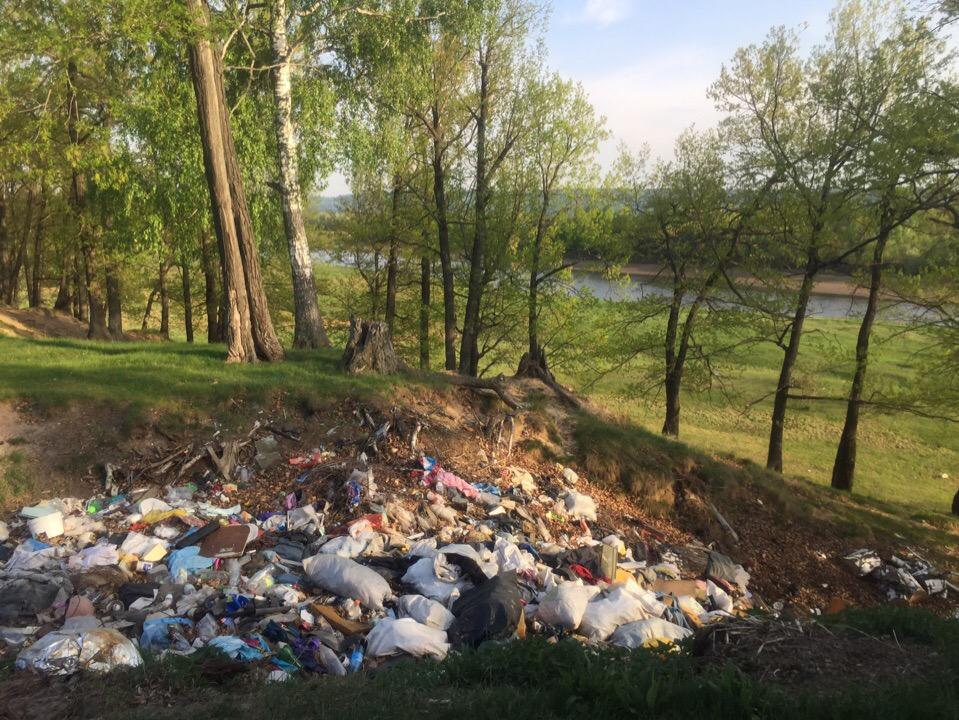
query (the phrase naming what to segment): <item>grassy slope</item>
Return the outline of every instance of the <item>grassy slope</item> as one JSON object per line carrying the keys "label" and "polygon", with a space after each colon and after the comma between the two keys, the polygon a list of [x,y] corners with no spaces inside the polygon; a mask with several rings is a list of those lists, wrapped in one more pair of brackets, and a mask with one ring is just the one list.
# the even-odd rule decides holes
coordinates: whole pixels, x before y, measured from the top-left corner
{"label": "grassy slope", "polygon": [[[959,427],[951,423],[900,413],[890,415],[868,410],[861,420],[855,494],[864,498],[902,506],[910,514],[940,522],[946,520],[959,478]],[[721,392],[685,393],[682,402],[682,440],[710,452],[730,453],[762,464],[765,460],[771,398],[743,411],[750,402],[769,393],[777,381],[781,353],[774,345],[761,345],[723,365],[732,404]],[[820,485],[828,485],[845,411],[844,403],[790,401],[785,440],[785,469],[788,474],[806,478]],[[856,321],[812,319],[802,347],[798,375],[804,393],[842,397],[848,392],[857,328]],[[916,379],[910,354],[913,339],[907,334],[874,345],[868,380],[870,388],[905,386]],[[651,431],[658,431],[662,424],[663,408],[661,396],[642,403],[624,394],[634,377],[620,375],[603,380],[594,391],[607,406]],[[879,329],[878,336],[889,335],[889,327]]]}

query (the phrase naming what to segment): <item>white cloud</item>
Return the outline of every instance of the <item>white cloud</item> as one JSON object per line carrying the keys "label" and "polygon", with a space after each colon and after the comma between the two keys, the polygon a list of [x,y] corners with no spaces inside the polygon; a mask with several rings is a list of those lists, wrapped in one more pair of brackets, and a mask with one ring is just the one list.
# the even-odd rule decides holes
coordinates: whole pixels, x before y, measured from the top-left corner
{"label": "white cloud", "polygon": [[630,0],[586,0],[585,6],[582,13],[582,18],[588,22],[597,24],[603,26],[609,25],[624,19],[628,15],[630,8]]}
{"label": "white cloud", "polygon": [[693,124],[702,129],[715,126],[720,116],[705,93],[718,74],[719,61],[694,48],[673,48],[666,54],[638,60],[633,64],[608,72],[582,77],[582,83],[598,113],[607,117],[607,126],[613,136],[601,151],[600,159],[607,168],[615,157],[617,144],[623,142],[634,150],[648,143],[654,156],[670,158],[678,133]]}

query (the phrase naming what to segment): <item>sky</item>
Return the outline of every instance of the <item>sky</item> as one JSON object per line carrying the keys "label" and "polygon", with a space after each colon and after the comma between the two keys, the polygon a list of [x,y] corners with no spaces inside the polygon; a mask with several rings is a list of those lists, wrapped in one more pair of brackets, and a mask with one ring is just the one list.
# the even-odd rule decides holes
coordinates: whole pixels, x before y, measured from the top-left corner
{"label": "sky", "polygon": [[[600,160],[605,168],[612,162],[619,142],[635,149],[648,143],[654,156],[668,156],[679,132],[693,124],[701,128],[713,126],[718,117],[706,93],[723,66],[740,46],[761,42],[770,28],[781,24],[800,32],[803,43],[812,46],[825,37],[832,0],[554,0],[545,39],[549,54],[548,65],[563,76],[582,83],[598,113],[606,117],[613,138],[601,149]],[[323,195],[335,195],[349,192],[345,179],[338,174],[329,179]]]}

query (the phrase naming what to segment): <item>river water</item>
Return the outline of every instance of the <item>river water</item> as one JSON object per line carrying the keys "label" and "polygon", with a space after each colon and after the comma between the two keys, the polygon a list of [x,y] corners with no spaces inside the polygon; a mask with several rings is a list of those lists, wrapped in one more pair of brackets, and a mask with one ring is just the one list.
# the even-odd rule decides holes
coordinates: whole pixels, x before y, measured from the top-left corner
{"label": "river water", "polygon": [[[639,276],[624,276],[620,279],[609,279],[599,272],[574,269],[570,292],[587,291],[601,299],[619,301],[653,296],[670,297],[671,291],[667,284]],[[862,297],[815,293],[811,297],[807,314],[814,317],[835,318],[854,318],[861,317],[866,307],[866,299]],[[900,303],[895,305],[888,305],[880,310],[880,316],[887,321],[901,321],[920,315],[920,309]],[[343,265],[325,251],[314,251],[313,256],[316,263]]]}

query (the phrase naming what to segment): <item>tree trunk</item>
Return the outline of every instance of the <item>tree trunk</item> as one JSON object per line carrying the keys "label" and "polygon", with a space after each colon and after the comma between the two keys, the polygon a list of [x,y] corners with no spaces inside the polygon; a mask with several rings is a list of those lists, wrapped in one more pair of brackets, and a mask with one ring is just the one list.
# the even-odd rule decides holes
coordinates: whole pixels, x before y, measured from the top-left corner
{"label": "tree trunk", "polygon": [[273,0],[271,11],[272,42],[274,57],[273,84],[275,107],[274,121],[277,144],[279,176],[278,185],[291,266],[295,324],[293,345],[298,348],[330,347],[318,303],[312,260],[306,234],[302,208],[298,166],[298,141],[292,115],[291,78],[291,62],[287,34],[287,0]]}
{"label": "tree trunk", "polygon": [[42,291],[43,243],[45,230],[46,194],[45,187],[41,184],[40,188],[39,209],[34,235],[31,271],[29,281],[29,289],[28,294],[30,307],[35,308],[40,307],[42,303]]}
{"label": "tree trunk", "polygon": [[394,177],[392,193],[389,251],[387,269],[386,302],[385,319],[392,337],[395,329],[397,288],[398,282],[399,218],[398,220],[401,186],[401,180],[398,175]]}
{"label": "tree trunk", "polygon": [[108,269],[106,277],[106,283],[108,314],[108,329],[111,339],[116,340],[123,340],[122,301],[120,281],[115,266]]}
{"label": "tree trunk", "polygon": [[20,272],[23,267],[26,251],[33,224],[34,201],[35,195],[32,187],[28,187],[25,207],[23,227],[20,238],[12,248],[9,256],[6,260],[4,270],[6,276],[2,284],[3,288],[2,301],[9,305],[18,306]]}
{"label": "tree trunk", "polygon": [[834,464],[831,482],[833,488],[849,491],[853,486],[856,462],[858,426],[862,397],[868,365],[868,354],[871,334],[878,308],[881,291],[883,254],[891,231],[884,229],[877,238],[872,261],[869,294],[866,308],[861,323],[856,346],[856,366],[848,400],[844,425]]}
{"label": "tree trunk", "polygon": [[429,339],[431,280],[431,265],[427,250],[424,249],[420,262],[421,266],[420,287],[421,292],[419,314],[419,367],[423,370],[429,370],[430,364],[430,350]]}
{"label": "tree trunk", "polygon": [[455,349],[456,315],[453,271],[450,244],[447,201],[445,191],[444,147],[438,135],[440,123],[438,103],[432,105],[432,116],[434,132],[432,166],[433,164],[434,198],[436,207],[439,250],[443,290],[444,312],[444,335],[445,369],[451,371],[457,370]]}
{"label": "tree trunk", "polygon": [[107,324],[107,311],[104,284],[98,256],[92,239],[88,236],[83,251],[84,276],[86,283],[86,299],[88,310],[88,339],[107,340],[111,338]]}
{"label": "tree trunk", "polygon": [[73,262],[73,281],[74,293],[72,303],[74,310],[74,316],[83,322],[87,322],[87,311],[85,291],[85,285],[81,275],[79,251],[74,255]]}
{"label": "tree trunk", "polygon": [[9,232],[7,224],[7,207],[5,183],[0,180],[0,299],[2,299],[6,292],[6,279],[7,273],[6,269],[8,252],[9,238]]}
{"label": "tree trunk", "polygon": [[220,56],[218,52],[212,54],[215,71],[214,75],[220,106],[223,110],[219,117],[235,226],[242,263],[247,294],[250,325],[257,356],[260,360],[279,361],[283,359],[283,349],[276,335],[269,312],[255,237],[233,136],[223,80],[223,68]]}
{"label": "tree trunk", "polygon": [[813,257],[809,257],[797,300],[796,307],[791,327],[789,340],[785,351],[775,395],[766,465],[767,469],[782,473],[783,468],[783,440],[785,420],[793,371],[798,356],[808,304],[812,291],[814,280],[818,267]]}
{"label": "tree trunk", "polygon": [[57,311],[67,313],[71,312],[72,302],[72,297],[70,285],[70,275],[66,258],[64,257],[62,264],[57,297],[54,304],[54,310]]}
{"label": "tree trunk", "polygon": [[479,111],[476,117],[476,162],[474,212],[474,235],[472,248],[469,256],[470,266],[467,301],[460,349],[459,372],[464,375],[476,376],[478,368],[478,342],[484,271],[485,267],[486,225],[486,207],[488,187],[486,145],[486,138],[489,104],[488,66],[486,62],[480,62],[480,84]]}
{"label": "tree trunk", "polygon": [[141,331],[147,331],[150,318],[152,314],[153,305],[156,299],[159,289],[158,285],[154,285],[150,292],[141,324]]}
{"label": "tree trunk", "polygon": [[254,344],[244,266],[234,214],[234,206],[227,159],[228,151],[223,133],[227,110],[218,86],[216,54],[208,41],[202,38],[209,26],[208,10],[204,0],[186,0],[188,10],[192,13],[200,36],[189,48],[191,73],[196,99],[206,178],[210,196],[212,213],[221,257],[225,303],[224,327],[228,362],[255,362],[257,358]]}
{"label": "tree trunk", "polygon": [[343,366],[350,374],[359,374],[369,372],[384,374],[394,374],[399,368],[399,363],[395,355],[389,330],[384,322],[370,321],[363,321],[351,318],[349,338],[343,356]]}
{"label": "tree trunk", "polygon": [[209,247],[208,233],[204,231],[200,236],[204,279],[204,289],[207,324],[207,340],[209,344],[223,342],[223,338],[220,314],[220,295],[218,294],[216,264]]}
{"label": "tree trunk", "polygon": [[187,343],[194,343],[192,294],[189,264],[186,259],[185,254],[181,252],[179,265],[180,265],[182,287],[184,314],[184,325]]}
{"label": "tree trunk", "polygon": [[546,216],[550,202],[548,190],[544,190],[533,243],[528,286],[528,348],[525,360],[521,360],[521,365],[525,374],[531,374],[537,376],[548,371],[545,355],[541,349],[538,338],[538,289],[540,282],[540,263],[542,243],[546,228]]}
{"label": "tree trunk", "polygon": [[679,436],[681,371],[677,364],[677,356],[676,347],[684,290],[677,282],[673,288],[673,292],[667,324],[664,347],[665,353],[665,380],[666,414],[662,431],[664,435]]}
{"label": "tree trunk", "polygon": [[166,261],[160,263],[158,281],[158,286],[161,310],[160,335],[165,339],[169,340],[170,314],[169,296],[167,282],[167,273],[170,266]]}

